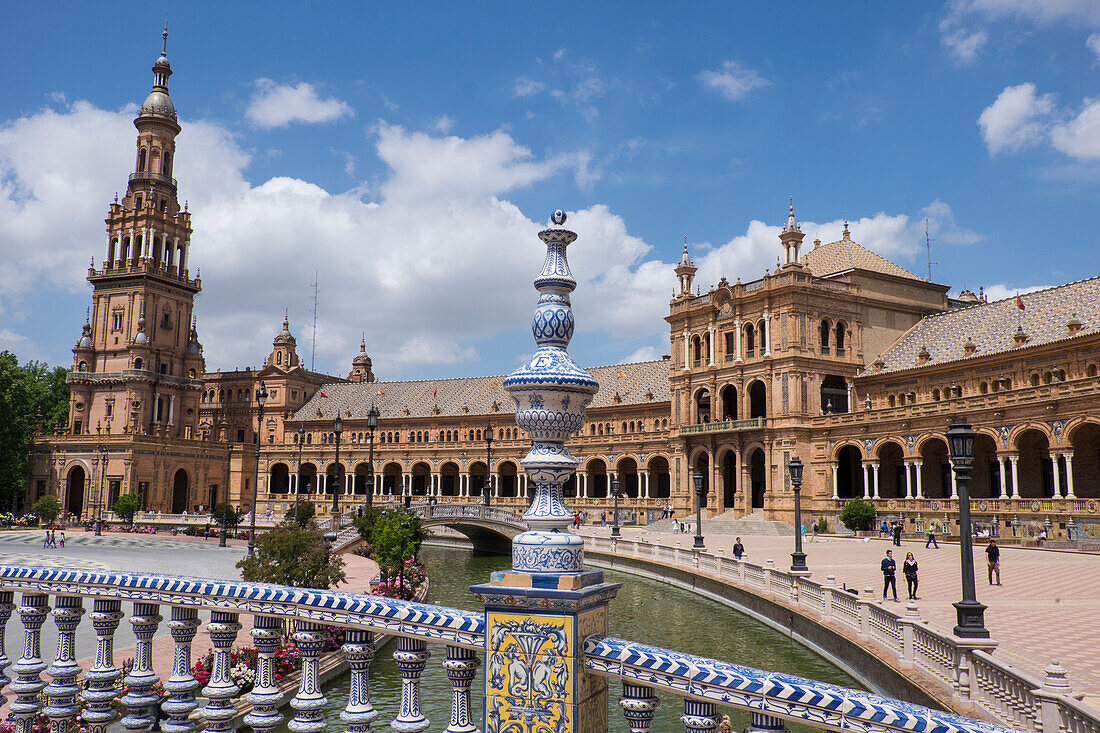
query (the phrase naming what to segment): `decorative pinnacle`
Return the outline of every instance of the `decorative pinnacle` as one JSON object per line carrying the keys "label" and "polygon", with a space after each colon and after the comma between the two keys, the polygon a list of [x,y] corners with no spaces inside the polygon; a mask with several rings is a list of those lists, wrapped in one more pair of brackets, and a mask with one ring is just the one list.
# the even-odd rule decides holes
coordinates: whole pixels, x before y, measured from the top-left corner
{"label": "decorative pinnacle", "polygon": [[162,56],[166,56],[166,49],[168,34],[168,17],[166,12],[165,26],[164,24],[163,37]]}
{"label": "decorative pinnacle", "polygon": [[563,210],[559,209],[553,213],[551,217],[551,221],[554,225],[558,226],[562,226],[565,224],[567,217],[566,213]]}

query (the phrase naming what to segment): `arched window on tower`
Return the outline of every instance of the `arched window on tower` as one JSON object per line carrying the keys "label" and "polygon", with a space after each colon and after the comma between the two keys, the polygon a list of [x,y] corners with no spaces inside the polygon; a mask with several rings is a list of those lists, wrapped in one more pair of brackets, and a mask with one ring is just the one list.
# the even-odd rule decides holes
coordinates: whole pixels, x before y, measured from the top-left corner
{"label": "arched window on tower", "polygon": [[822,354],[830,354],[830,346],[831,324],[827,319],[821,320],[820,329],[820,349]]}
{"label": "arched window on tower", "polygon": [[167,176],[171,176],[171,153],[166,151],[163,155],[162,162],[161,172]]}
{"label": "arched window on tower", "polygon": [[744,328],[745,335],[746,351],[747,357],[751,358],[755,356],[755,331],[754,324],[748,323]]}
{"label": "arched window on tower", "polygon": [[147,158],[147,152],[146,148],[142,147],[139,151],[138,162],[137,168],[138,172],[143,172],[146,170]]}
{"label": "arched window on tower", "polygon": [[282,362],[282,352],[277,352],[276,355],[276,364],[281,366]]}
{"label": "arched window on tower", "polygon": [[839,356],[844,356],[845,352],[845,346],[846,324],[842,321],[837,321],[835,329],[835,344],[836,354]]}

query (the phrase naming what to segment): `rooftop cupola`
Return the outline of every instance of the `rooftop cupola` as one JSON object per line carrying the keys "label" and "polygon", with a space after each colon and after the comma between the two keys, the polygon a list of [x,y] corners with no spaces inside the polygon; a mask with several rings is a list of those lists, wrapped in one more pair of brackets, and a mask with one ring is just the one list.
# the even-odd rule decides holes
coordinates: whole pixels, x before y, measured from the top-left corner
{"label": "rooftop cupola", "polygon": [[796,219],[793,208],[793,196],[789,201],[789,209],[787,221],[780,233],[779,237],[785,252],[785,260],[784,267],[799,266],[800,248],[804,235]]}
{"label": "rooftop cupola", "polygon": [[365,345],[365,333],[361,340],[360,352],[352,358],[352,369],[348,376],[348,380],[354,382],[372,382],[376,379],[372,371],[372,361],[367,353]]}
{"label": "rooftop cupola", "polygon": [[139,111],[139,119],[143,117],[160,117],[167,118],[175,122],[177,118],[177,114],[169,94],[168,80],[172,73],[171,67],[166,55],[166,48],[168,33],[166,22],[163,34],[162,53],[156,60],[152,69],[154,76],[153,87]]}
{"label": "rooftop cupola", "polygon": [[691,297],[693,281],[697,269],[693,264],[688,252],[687,236],[685,236],[682,256],[675,270],[679,283],[679,292],[676,298]]}

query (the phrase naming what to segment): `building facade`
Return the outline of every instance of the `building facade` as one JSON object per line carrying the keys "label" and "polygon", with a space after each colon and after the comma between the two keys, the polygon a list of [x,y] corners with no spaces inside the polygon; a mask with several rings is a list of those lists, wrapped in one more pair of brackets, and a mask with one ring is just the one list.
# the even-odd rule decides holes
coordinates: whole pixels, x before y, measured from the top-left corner
{"label": "building facade", "polygon": [[[807,465],[802,493],[804,515],[834,521],[845,500],[863,495],[913,528],[957,517],[957,494],[948,465],[945,431],[950,417],[965,415],[979,431],[972,489],[978,521],[1021,530],[1043,523],[1051,534],[1094,526],[1100,497],[1100,278],[1086,280],[996,303],[970,293],[949,299],[947,286],[919,277],[857,244],[847,226],[838,242],[814,242],[806,252],[792,204],[777,243],[777,267],[745,282],[723,278],[701,291],[687,247],[674,271],[679,286],[668,313],[670,352],[663,360],[592,368],[601,387],[570,445],[581,466],[565,490],[570,504],[594,521],[609,517],[617,484],[623,521],[644,523],[658,518],[669,504],[682,516],[694,509],[693,475],[702,476],[707,514],[792,521],[794,496],[785,465],[796,455]],[[223,501],[250,510],[253,475],[258,475],[256,511],[281,515],[298,499],[348,509],[372,501],[433,499],[442,502],[481,503],[526,509],[530,489],[518,463],[530,443],[517,425],[500,376],[418,381],[377,381],[364,338],[345,378],[304,369],[287,316],[260,367],[207,372],[193,310],[202,279],[189,276],[190,215],[180,207],[172,171],[180,128],[167,87],[171,69],[164,53],[153,66],[154,87],[138,113],[135,165],[123,199],[108,206],[106,256],[88,271],[93,304],[74,352],[69,423],[63,431],[35,438],[27,499],[55,493],[69,515],[88,518],[126,492],[141,494],[145,508],[170,513],[202,511]]]}

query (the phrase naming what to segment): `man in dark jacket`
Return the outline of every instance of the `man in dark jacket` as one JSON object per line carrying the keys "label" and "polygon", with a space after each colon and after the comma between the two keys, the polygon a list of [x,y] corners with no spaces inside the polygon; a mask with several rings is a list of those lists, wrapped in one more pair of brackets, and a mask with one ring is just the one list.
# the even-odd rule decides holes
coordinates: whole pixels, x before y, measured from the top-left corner
{"label": "man in dark jacket", "polygon": [[881,568],[884,578],[883,600],[887,599],[887,589],[892,590],[893,600],[898,601],[896,585],[896,563],[892,556],[892,550],[887,550],[886,555],[881,562]]}
{"label": "man in dark jacket", "polygon": [[999,567],[999,560],[1000,550],[992,538],[986,548],[988,573],[990,585],[994,584],[994,575],[996,575],[996,585],[1001,585]]}
{"label": "man in dark jacket", "polygon": [[901,521],[899,521],[893,525],[893,545],[901,547],[901,539],[903,527]]}

